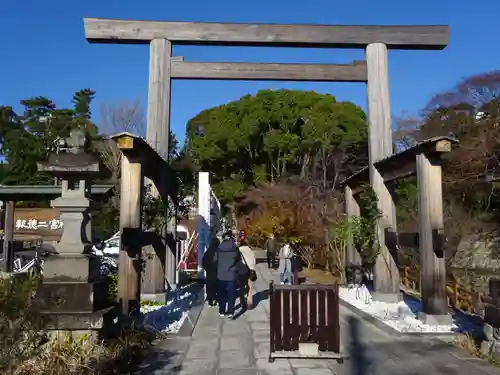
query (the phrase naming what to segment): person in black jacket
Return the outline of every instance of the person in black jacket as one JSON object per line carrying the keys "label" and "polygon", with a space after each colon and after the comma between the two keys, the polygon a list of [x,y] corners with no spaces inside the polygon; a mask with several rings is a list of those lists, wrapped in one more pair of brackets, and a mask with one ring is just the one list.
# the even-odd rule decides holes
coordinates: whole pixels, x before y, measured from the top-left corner
{"label": "person in black jacket", "polygon": [[209,306],[214,308],[217,304],[217,265],[215,257],[216,251],[220,241],[216,238],[214,238],[210,246],[209,246],[202,259],[202,266],[205,272],[205,281],[207,300]]}
{"label": "person in black jacket", "polygon": [[270,234],[265,243],[266,254],[268,269],[272,269],[276,268],[277,255],[279,251],[279,245],[274,235],[275,234]]}
{"label": "person in black jacket", "polygon": [[298,255],[296,250],[294,248],[293,253],[291,260],[292,276],[292,285],[299,285],[299,274],[302,270],[302,260],[300,256]]}
{"label": "person in black jacket", "polygon": [[215,256],[217,267],[217,289],[219,308],[219,314],[233,319],[237,293],[237,284],[240,277],[242,266],[242,262],[241,255],[230,231],[229,231],[224,234],[223,240],[218,247]]}

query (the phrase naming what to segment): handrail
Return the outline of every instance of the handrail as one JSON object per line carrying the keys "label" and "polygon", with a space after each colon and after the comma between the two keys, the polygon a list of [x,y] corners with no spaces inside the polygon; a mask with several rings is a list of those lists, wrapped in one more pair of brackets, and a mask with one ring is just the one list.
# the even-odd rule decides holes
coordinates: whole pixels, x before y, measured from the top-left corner
{"label": "handrail", "polygon": [[[195,241],[198,237],[198,233],[195,231],[193,231],[192,235],[189,237],[184,248],[182,253],[181,254],[180,259],[177,265],[177,270],[180,270],[181,264],[185,263],[190,254],[193,249],[193,248]],[[196,271],[196,269],[192,270],[192,271]],[[190,270],[185,269],[187,270],[185,271],[190,271]]]}

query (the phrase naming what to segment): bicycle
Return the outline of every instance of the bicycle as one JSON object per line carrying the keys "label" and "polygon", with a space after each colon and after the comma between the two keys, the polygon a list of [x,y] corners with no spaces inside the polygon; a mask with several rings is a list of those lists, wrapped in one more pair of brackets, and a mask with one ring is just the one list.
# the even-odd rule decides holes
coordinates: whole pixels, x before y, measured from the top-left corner
{"label": "bicycle", "polygon": [[58,253],[51,248],[43,248],[43,242],[41,242],[36,244],[34,255],[32,259],[26,263],[23,264],[22,256],[18,256],[14,261],[14,265],[13,270],[14,273],[29,273],[31,277],[39,276],[43,276],[43,268],[44,260],[43,258],[49,255]]}

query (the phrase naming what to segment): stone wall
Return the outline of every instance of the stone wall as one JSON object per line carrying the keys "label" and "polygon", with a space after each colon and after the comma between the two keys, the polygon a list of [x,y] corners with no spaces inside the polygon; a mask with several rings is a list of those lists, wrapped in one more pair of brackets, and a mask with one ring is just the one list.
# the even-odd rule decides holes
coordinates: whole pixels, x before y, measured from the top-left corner
{"label": "stone wall", "polygon": [[450,272],[461,285],[480,292],[488,293],[489,285],[489,280],[494,277],[499,279],[500,275],[500,234],[496,233],[491,233],[487,234],[478,234],[466,236],[459,242],[455,256],[449,261],[449,268]]}

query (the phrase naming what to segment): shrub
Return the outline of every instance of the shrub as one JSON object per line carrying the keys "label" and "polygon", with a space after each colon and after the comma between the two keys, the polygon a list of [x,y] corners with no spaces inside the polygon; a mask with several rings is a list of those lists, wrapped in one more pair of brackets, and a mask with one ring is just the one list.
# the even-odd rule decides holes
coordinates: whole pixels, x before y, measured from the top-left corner
{"label": "shrub", "polygon": [[9,373],[21,362],[38,354],[42,345],[46,340],[46,335],[43,329],[44,323],[38,310],[35,290],[39,283],[39,279],[26,276],[22,278],[14,277],[0,278],[0,373]]}
{"label": "shrub", "polygon": [[[132,323],[127,325],[115,339],[103,341],[86,335],[75,338],[70,334],[50,338],[43,317],[38,308],[36,297],[36,290],[41,280],[28,277],[19,278],[15,277],[0,278],[0,374],[25,375],[104,375],[131,374],[142,360],[146,350],[151,344],[156,335],[135,327]],[[109,277],[110,283],[116,282],[116,277]],[[111,294],[110,299],[116,298]]]}
{"label": "shrub", "polygon": [[107,278],[108,296],[108,300],[110,304],[114,304],[117,302],[118,296],[118,276],[116,275],[108,275]]}
{"label": "shrub", "polygon": [[239,218],[239,228],[245,230],[249,241],[260,245],[270,233],[274,233],[281,242],[292,243],[310,269],[314,265],[326,265],[330,256],[330,242],[328,236],[328,230],[332,221],[340,215],[341,209],[340,202],[337,195],[332,191],[322,189],[320,185],[311,180],[305,179],[292,178],[275,184],[266,184],[248,191],[245,195],[239,198],[236,207]]}
{"label": "shrub", "polygon": [[83,334],[80,338],[74,338],[69,334],[62,338],[54,338],[45,345],[39,355],[24,362],[15,369],[13,375],[104,375],[127,374],[132,373],[137,366],[143,359],[144,352],[150,345],[153,337],[144,331],[129,327],[123,334],[121,338],[112,343],[106,343]]}

